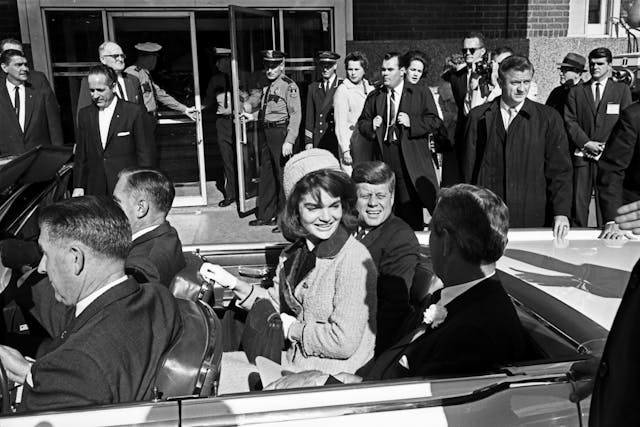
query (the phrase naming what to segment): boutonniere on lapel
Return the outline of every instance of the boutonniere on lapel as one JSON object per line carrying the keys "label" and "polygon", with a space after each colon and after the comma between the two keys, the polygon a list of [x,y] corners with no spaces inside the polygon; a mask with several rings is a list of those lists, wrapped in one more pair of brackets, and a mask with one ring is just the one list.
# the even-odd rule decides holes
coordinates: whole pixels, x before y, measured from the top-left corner
{"label": "boutonniere on lapel", "polygon": [[430,325],[432,329],[434,329],[444,322],[446,318],[448,313],[446,308],[442,305],[435,303],[437,304],[432,304],[424,311],[423,316],[423,321],[426,325]]}

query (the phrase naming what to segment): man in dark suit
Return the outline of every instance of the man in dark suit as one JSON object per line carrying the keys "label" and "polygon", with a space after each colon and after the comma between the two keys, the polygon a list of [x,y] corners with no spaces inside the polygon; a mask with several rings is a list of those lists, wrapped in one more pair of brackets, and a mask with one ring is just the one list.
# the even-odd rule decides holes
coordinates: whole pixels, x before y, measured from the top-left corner
{"label": "man in dark suit", "polygon": [[568,233],[571,202],[571,168],[566,135],[560,115],[552,108],[526,99],[534,69],[528,59],[520,56],[511,56],[502,61],[499,68],[499,81],[502,92],[501,97],[472,110],[469,116],[465,134],[466,146],[463,171],[465,182],[485,187],[491,190],[503,199],[509,208],[511,227],[543,227],[552,226],[554,236],[563,237]]}
{"label": "man in dark suit", "polygon": [[640,200],[640,104],[635,103],[621,112],[620,118],[616,124],[606,145],[602,156],[598,163],[599,170],[598,177],[598,192],[604,226],[600,238],[621,238],[625,235],[614,221],[618,208],[625,204]]}
{"label": "man in dark suit", "polygon": [[428,140],[428,135],[438,130],[442,124],[435,111],[429,109],[426,89],[405,83],[404,78],[406,68],[398,52],[389,52],[384,56],[382,67],[383,86],[371,92],[367,98],[361,115],[358,121],[358,127],[362,135],[374,144],[379,158],[390,166],[396,177],[395,204],[394,212],[415,230],[422,230],[424,225],[423,206],[432,212],[435,206],[436,196],[439,188]]}
{"label": "man in dark suit", "polygon": [[[132,243],[125,265],[126,272],[142,284],[147,282],[158,283],[168,286],[175,275],[186,266],[180,239],[176,230],[165,219],[171,207],[175,194],[174,186],[163,173],[153,169],[132,168],[121,171],[112,196],[125,212],[133,232]],[[43,255],[36,242],[13,239],[5,239],[0,244],[0,265],[14,269],[20,269],[24,266],[35,267]]]}
{"label": "man in dark suit", "polygon": [[124,264],[129,251],[131,230],[124,214],[111,198],[89,196],[67,200],[48,206],[42,210],[39,221],[41,231],[39,241],[44,253],[38,269],[42,273],[48,273],[55,300],[47,301],[45,311],[51,314],[41,320],[54,339],[34,362],[26,359],[13,348],[0,346],[0,357],[10,379],[25,385],[19,410],[23,411],[44,410],[145,400],[151,399],[155,376],[163,356],[180,332],[181,321],[175,299],[163,286],[141,285],[125,275]]}
{"label": "man in dark suit", "polygon": [[576,86],[569,91],[564,117],[573,159],[573,219],[577,227],[587,227],[592,191],[596,191],[596,217],[598,226],[603,225],[596,183],[599,159],[601,154],[621,111],[631,103],[631,95],[629,87],[624,83],[610,80],[612,53],[608,48],[597,48],[590,52],[588,57],[591,81]]}
{"label": "man in dark suit", "polygon": [[103,65],[98,65],[89,70],[88,81],[93,104],[82,109],[78,117],[78,136],[74,164],[74,196],[81,196],[85,194],[100,195],[112,195],[120,170],[129,167],[153,167],[155,150],[153,143],[145,131],[144,118],[145,113],[142,106],[123,100],[116,96],[116,75],[112,69]]}
{"label": "man in dark suit", "polygon": [[[41,72],[36,70],[30,69],[28,77],[27,82],[37,88],[42,87],[46,89],[51,90],[51,86],[46,76]],[[24,53],[24,49],[22,43],[18,40],[10,38],[5,38],[7,39],[0,40],[0,53],[6,50],[17,50]],[[59,109],[59,105],[54,94],[53,99],[55,107]],[[4,77],[6,74],[2,71],[0,71],[0,76]]]}
{"label": "man in dark suit", "polygon": [[333,52],[326,51],[322,51],[318,53],[317,61],[322,75],[322,80],[309,85],[307,97],[305,129],[305,149],[316,148],[326,149],[339,159],[342,158],[338,145],[335,129],[333,98],[336,90],[341,81],[336,75],[337,61],[341,56]]}
{"label": "man in dark suit", "polygon": [[[420,324],[361,371],[365,380],[373,380],[436,375],[469,375],[492,372],[496,366],[527,360],[525,334],[515,309],[496,272],[496,262],[502,256],[507,243],[509,215],[506,205],[492,191],[466,184],[460,184],[441,190],[430,228],[429,245],[434,271],[443,282],[443,288],[434,292]],[[281,378],[268,388],[288,388],[293,386],[316,385],[336,382],[333,377],[313,371]],[[341,382],[362,382],[362,376],[341,373],[335,376]]]}
{"label": "man in dark suit", "polygon": [[132,229],[132,246],[125,263],[125,270],[140,283],[152,282],[161,284],[168,287],[175,275],[186,266],[181,243],[177,232],[166,219],[175,195],[175,190],[172,184],[161,172],[151,169],[125,169],[119,173],[119,178],[114,190],[113,197],[126,214]]}
{"label": "man in dark suit", "polygon": [[63,138],[58,106],[52,91],[49,87],[42,84],[36,86],[28,81],[29,71],[27,60],[21,51],[11,49],[3,51],[0,55],[0,67],[5,75],[0,78],[0,127],[2,134],[0,141],[0,155],[21,154],[38,145],[63,145]]}
{"label": "man in dark suit", "polygon": [[[140,82],[138,78],[128,73],[124,72],[126,55],[124,54],[122,49],[117,43],[110,41],[106,41],[100,45],[98,49],[100,62],[104,65],[114,70],[117,77],[115,85],[115,92],[120,99],[134,103],[144,105],[144,101]],[[81,82],[76,111],[78,116],[82,109],[92,104],[92,98],[89,89],[88,78],[84,77]]]}
{"label": "man in dark suit", "polygon": [[566,55],[561,63],[558,63],[560,74],[560,85],[552,90],[545,104],[555,109],[564,117],[564,111],[570,89],[582,82],[582,76],[586,70],[586,60],[582,55],[571,52]]}
{"label": "man in dark suit", "polygon": [[419,243],[413,230],[402,220],[392,214],[395,189],[395,175],[387,164],[377,161],[356,163],[352,172],[352,180],[356,183],[357,196],[356,207],[359,219],[359,230],[356,236],[367,248],[371,254],[378,272],[377,291],[378,300],[376,344],[375,353],[380,354],[395,342],[401,336],[404,325],[413,312],[410,302],[410,292],[419,258]]}

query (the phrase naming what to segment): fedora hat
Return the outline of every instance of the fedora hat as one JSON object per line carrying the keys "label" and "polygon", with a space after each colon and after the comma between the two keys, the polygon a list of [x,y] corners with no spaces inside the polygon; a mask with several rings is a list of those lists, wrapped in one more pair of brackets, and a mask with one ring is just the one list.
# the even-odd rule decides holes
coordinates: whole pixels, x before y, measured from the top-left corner
{"label": "fedora hat", "polygon": [[582,56],[578,54],[570,52],[564,58],[561,62],[556,64],[560,67],[569,67],[577,69],[581,71],[586,71],[586,59]]}

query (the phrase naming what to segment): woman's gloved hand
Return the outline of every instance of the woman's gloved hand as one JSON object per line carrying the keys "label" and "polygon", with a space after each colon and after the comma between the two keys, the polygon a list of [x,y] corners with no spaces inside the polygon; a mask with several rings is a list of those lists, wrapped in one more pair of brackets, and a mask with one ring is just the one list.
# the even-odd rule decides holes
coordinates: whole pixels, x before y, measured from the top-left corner
{"label": "woman's gloved hand", "polygon": [[205,262],[202,265],[199,272],[203,279],[209,282],[213,282],[217,283],[221,286],[228,289],[234,289],[238,283],[238,279],[233,275],[227,271],[221,266]]}
{"label": "woman's gloved hand", "polygon": [[289,330],[292,324],[296,322],[297,320],[296,318],[292,316],[285,313],[280,313],[280,315],[282,322],[283,331],[285,338],[290,339],[289,336]]}

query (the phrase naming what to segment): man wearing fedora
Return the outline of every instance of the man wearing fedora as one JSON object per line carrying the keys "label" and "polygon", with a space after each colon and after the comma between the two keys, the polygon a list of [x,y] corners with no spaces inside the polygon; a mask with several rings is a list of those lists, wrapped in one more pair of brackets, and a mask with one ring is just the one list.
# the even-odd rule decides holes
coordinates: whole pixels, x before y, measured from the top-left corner
{"label": "man wearing fedora", "polygon": [[573,87],[582,82],[583,75],[586,70],[586,59],[582,56],[576,53],[570,52],[564,58],[558,65],[560,74],[560,85],[552,90],[545,104],[557,110],[562,115],[564,115],[564,109],[569,91]]}
{"label": "man wearing fedora", "polygon": [[333,105],[333,98],[336,90],[341,81],[336,75],[337,61],[340,57],[337,53],[326,51],[319,51],[317,57],[317,62],[319,70],[322,76],[322,80],[312,83],[309,87],[307,98],[305,130],[305,149],[315,148],[322,148],[328,150],[338,159],[342,157],[339,151],[337,138],[335,132],[334,110]]}

